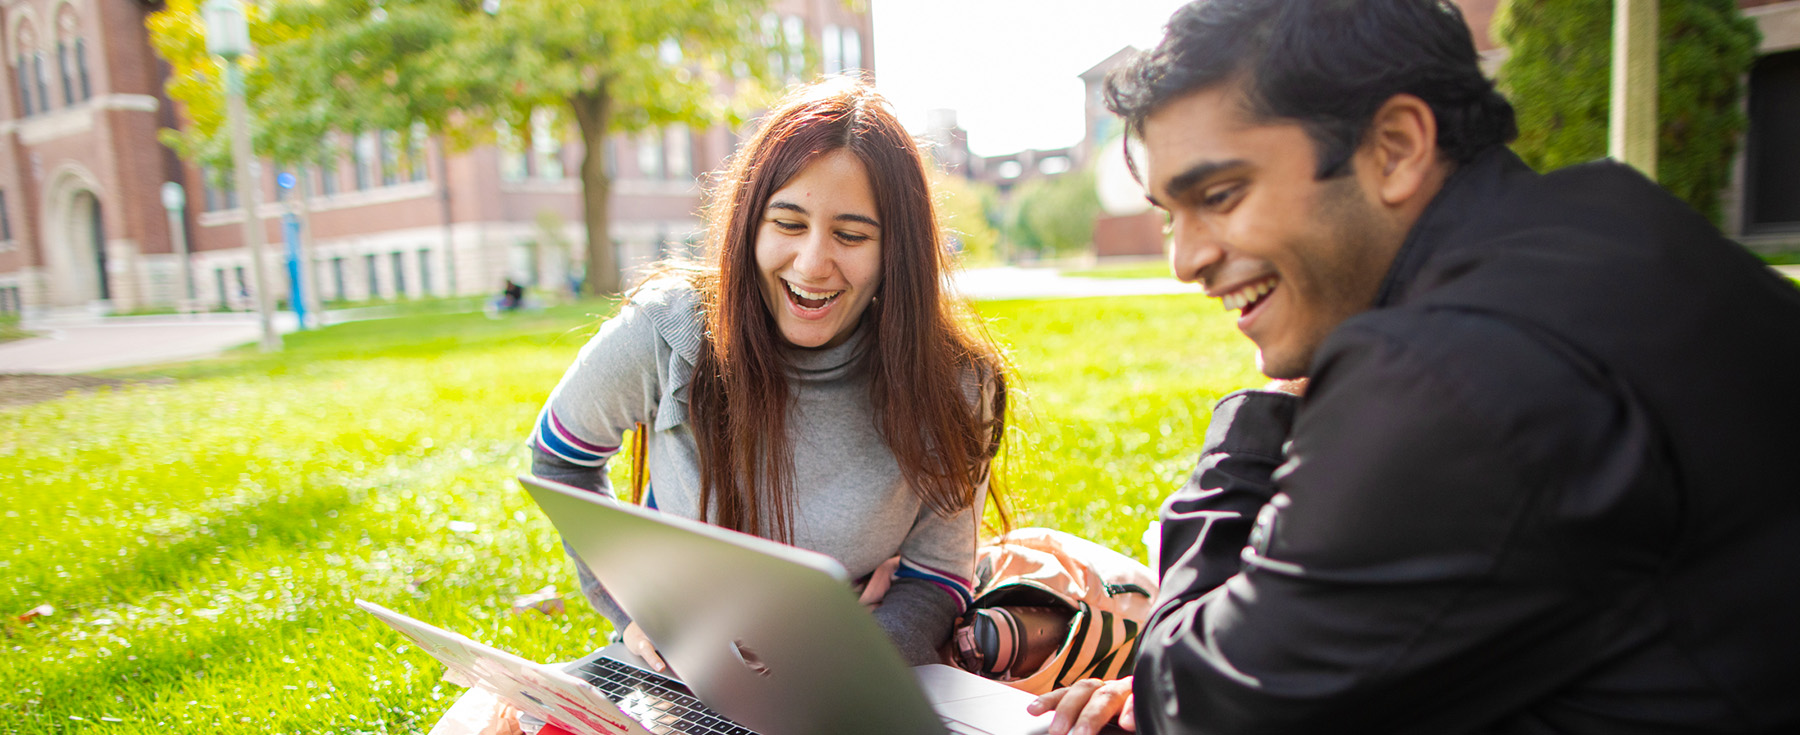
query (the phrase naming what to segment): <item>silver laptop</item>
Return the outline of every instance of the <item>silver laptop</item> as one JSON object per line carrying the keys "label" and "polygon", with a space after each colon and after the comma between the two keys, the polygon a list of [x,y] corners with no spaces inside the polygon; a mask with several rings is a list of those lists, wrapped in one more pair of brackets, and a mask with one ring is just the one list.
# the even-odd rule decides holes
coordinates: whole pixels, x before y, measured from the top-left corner
{"label": "silver laptop", "polygon": [[[438,659],[463,685],[480,688],[515,705],[520,711],[573,732],[613,735],[661,735],[676,731],[659,720],[668,712],[626,711],[622,705],[629,700],[611,695],[580,666],[558,666],[537,663],[398,613],[360,598],[355,603],[411,639],[421,650]],[[685,723],[680,732],[730,735],[730,728],[689,727]]]}
{"label": "silver laptop", "polygon": [[973,732],[1006,735],[1047,732],[1050,715],[1033,717],[1024,711],[1033,695],[952,667],[933,665],[909,668],[852,590],[846,571],[831,557],[612,500],[598,494],[531,477],[518,478],[561,534],[654,644],[675,675],[707,706],[763,735],[797,735]]}

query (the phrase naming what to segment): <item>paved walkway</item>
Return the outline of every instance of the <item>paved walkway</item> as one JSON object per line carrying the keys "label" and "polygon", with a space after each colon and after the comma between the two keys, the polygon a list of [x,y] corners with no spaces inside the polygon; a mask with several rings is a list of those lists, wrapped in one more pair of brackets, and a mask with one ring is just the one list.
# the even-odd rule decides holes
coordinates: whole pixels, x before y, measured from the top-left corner
{"label": "paved walkway", "polygon": [[[236,346],[256,342],[260,337],[259,322],[255,314],[244,313],[111,317],[94,316],[82,309],[56,311],[27,319],[25,328],[42,336],[0,344],[0,373],[70,374],[209,357]],[[1056,269],[1006,267],[965,271],[957,277],[957,290],[967,297],[985,300],[1129,295],[1192,292],[1198,289],[1171,279],[1104,279],[1063,277]],[[381,315],[377,309],[328,313],[328,323]],[[276,315],[277,332],[293,331],[295,324],[290,311]]]}
{"label": "paved walkway", "polygon": [[[261,339],[260,323],[255,314],[209,314],[126,317],[98,317],[72,312],[59,312],[25,322],[24,327],[40,336],[0,344],[0,373],[73,374],[113,368],[178,361],[216,355],[230,348]],[[294,329],[292,313],[278,314],[275,323],[278,333]]]}

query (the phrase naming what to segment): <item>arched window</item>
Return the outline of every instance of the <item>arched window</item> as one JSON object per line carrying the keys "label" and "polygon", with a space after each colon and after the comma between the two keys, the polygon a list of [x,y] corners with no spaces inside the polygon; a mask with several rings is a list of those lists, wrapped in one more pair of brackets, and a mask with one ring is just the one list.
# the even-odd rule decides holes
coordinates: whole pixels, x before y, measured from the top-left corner
{"label": "arched window", "polygon": [[37,97],[31,70],[32,51],[36,46],[36,34],[29,22],[24,22],[18,28],[15,46],[15,80],[19,95],[21,117],[29,117],[45,107],[47,101]]}
{"label": "arched window", "polygon": [[80,23],[72,7],[64,4],[59,11],[57,21],[57,42],[56,47],[58,67],[61,79],[61,88],[65,106],[88,100],[92,93],[85,56],[85,44],[81,34]]}

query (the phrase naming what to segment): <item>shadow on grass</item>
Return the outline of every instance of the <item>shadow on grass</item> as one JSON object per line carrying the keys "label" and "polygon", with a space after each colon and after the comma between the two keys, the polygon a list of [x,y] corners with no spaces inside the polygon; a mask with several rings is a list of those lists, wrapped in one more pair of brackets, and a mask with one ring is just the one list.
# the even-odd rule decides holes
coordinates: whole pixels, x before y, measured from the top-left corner
{"label": "shadow on grass", "polygon": [[[429,725],[443,705],[427,696],[437,683],[439,668],[427,663],[421,654],[409,662],[383,652],[380,643],[392,637],[385,627],[372,624],[345,599],[323,598],[291,617],[255,626],[188,625],[181,636],[145,640],[102,657],[85,657],[81,662],[40,666],[30,682],[37,702],[16,701],[7,714],[30,732],[82,731],[102,717],[115,718],[134,731],[152,727],[171,732],[299,731],[319,732],[340,727],[369,727],[371,723],[345,719],[326,693],[344,697],[356,692],[381,707],[392,732],[415,732]],[[329,649],[347,649],[346,642],[370,640],[351,650],[370,650],[368,680],[385,679],[387,686],[370,688],[368,682],[345,679],[352,670],[344,661],[316,658],[306,651],[315,643],[327,643]]]}
{"label": "shadow on grass", "polygon": [[179,586],[190,578],[195,568],[216,557],[224,557],[236,552],[248,552],[271,543],[296,548],[325,537],[341,534],[341,526],[349,515],[336,512],[353,508],[357,502],[351,491],[339,485],[311,490],[291,499],[272,499],[243,506],[235,512],[205,518],[208,523],[187,529],[190,534],[176,540],[165,536],[161,542],[134,552],[129,557],[92,576],[74,580],[51,593],[76,610],[98,597],[114,603],[131,603],[147,591],[152,593]]}

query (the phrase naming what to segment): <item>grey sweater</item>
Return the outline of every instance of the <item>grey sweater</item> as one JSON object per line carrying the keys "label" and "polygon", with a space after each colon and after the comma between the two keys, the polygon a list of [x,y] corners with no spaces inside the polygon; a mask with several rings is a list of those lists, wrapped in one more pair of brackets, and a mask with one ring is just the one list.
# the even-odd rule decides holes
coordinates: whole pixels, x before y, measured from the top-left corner
{"label": "grey sweater", "polygon": [[[879,434],[869,396],[869,379],[859,361],[866,346],[861,329],[843,344],[824,350],[788,349],[792,410],[788,423],[794,454],[793,545],[835,557],[855,580],[870,575],[884,560],[900,555],[901,567],[875,616],[911,664],[933,663],[955,620],[969,602],[979,510],[987,488],[981,486],[975,506],[951,516],[938,515],[913,492]],[[542,409],[531,438],[534,475],[611,495],[605,464],[618,449],[624,432],[643,421],[648,431],[646,504],[669,513],[697,519],[700,480],[697,447],[688,422],[687,388],[703,335],[699,296],[680,281],[665,281],[639,291],[582,349]],[[630,621],[577,558],[585,595],[620,629]]]}

